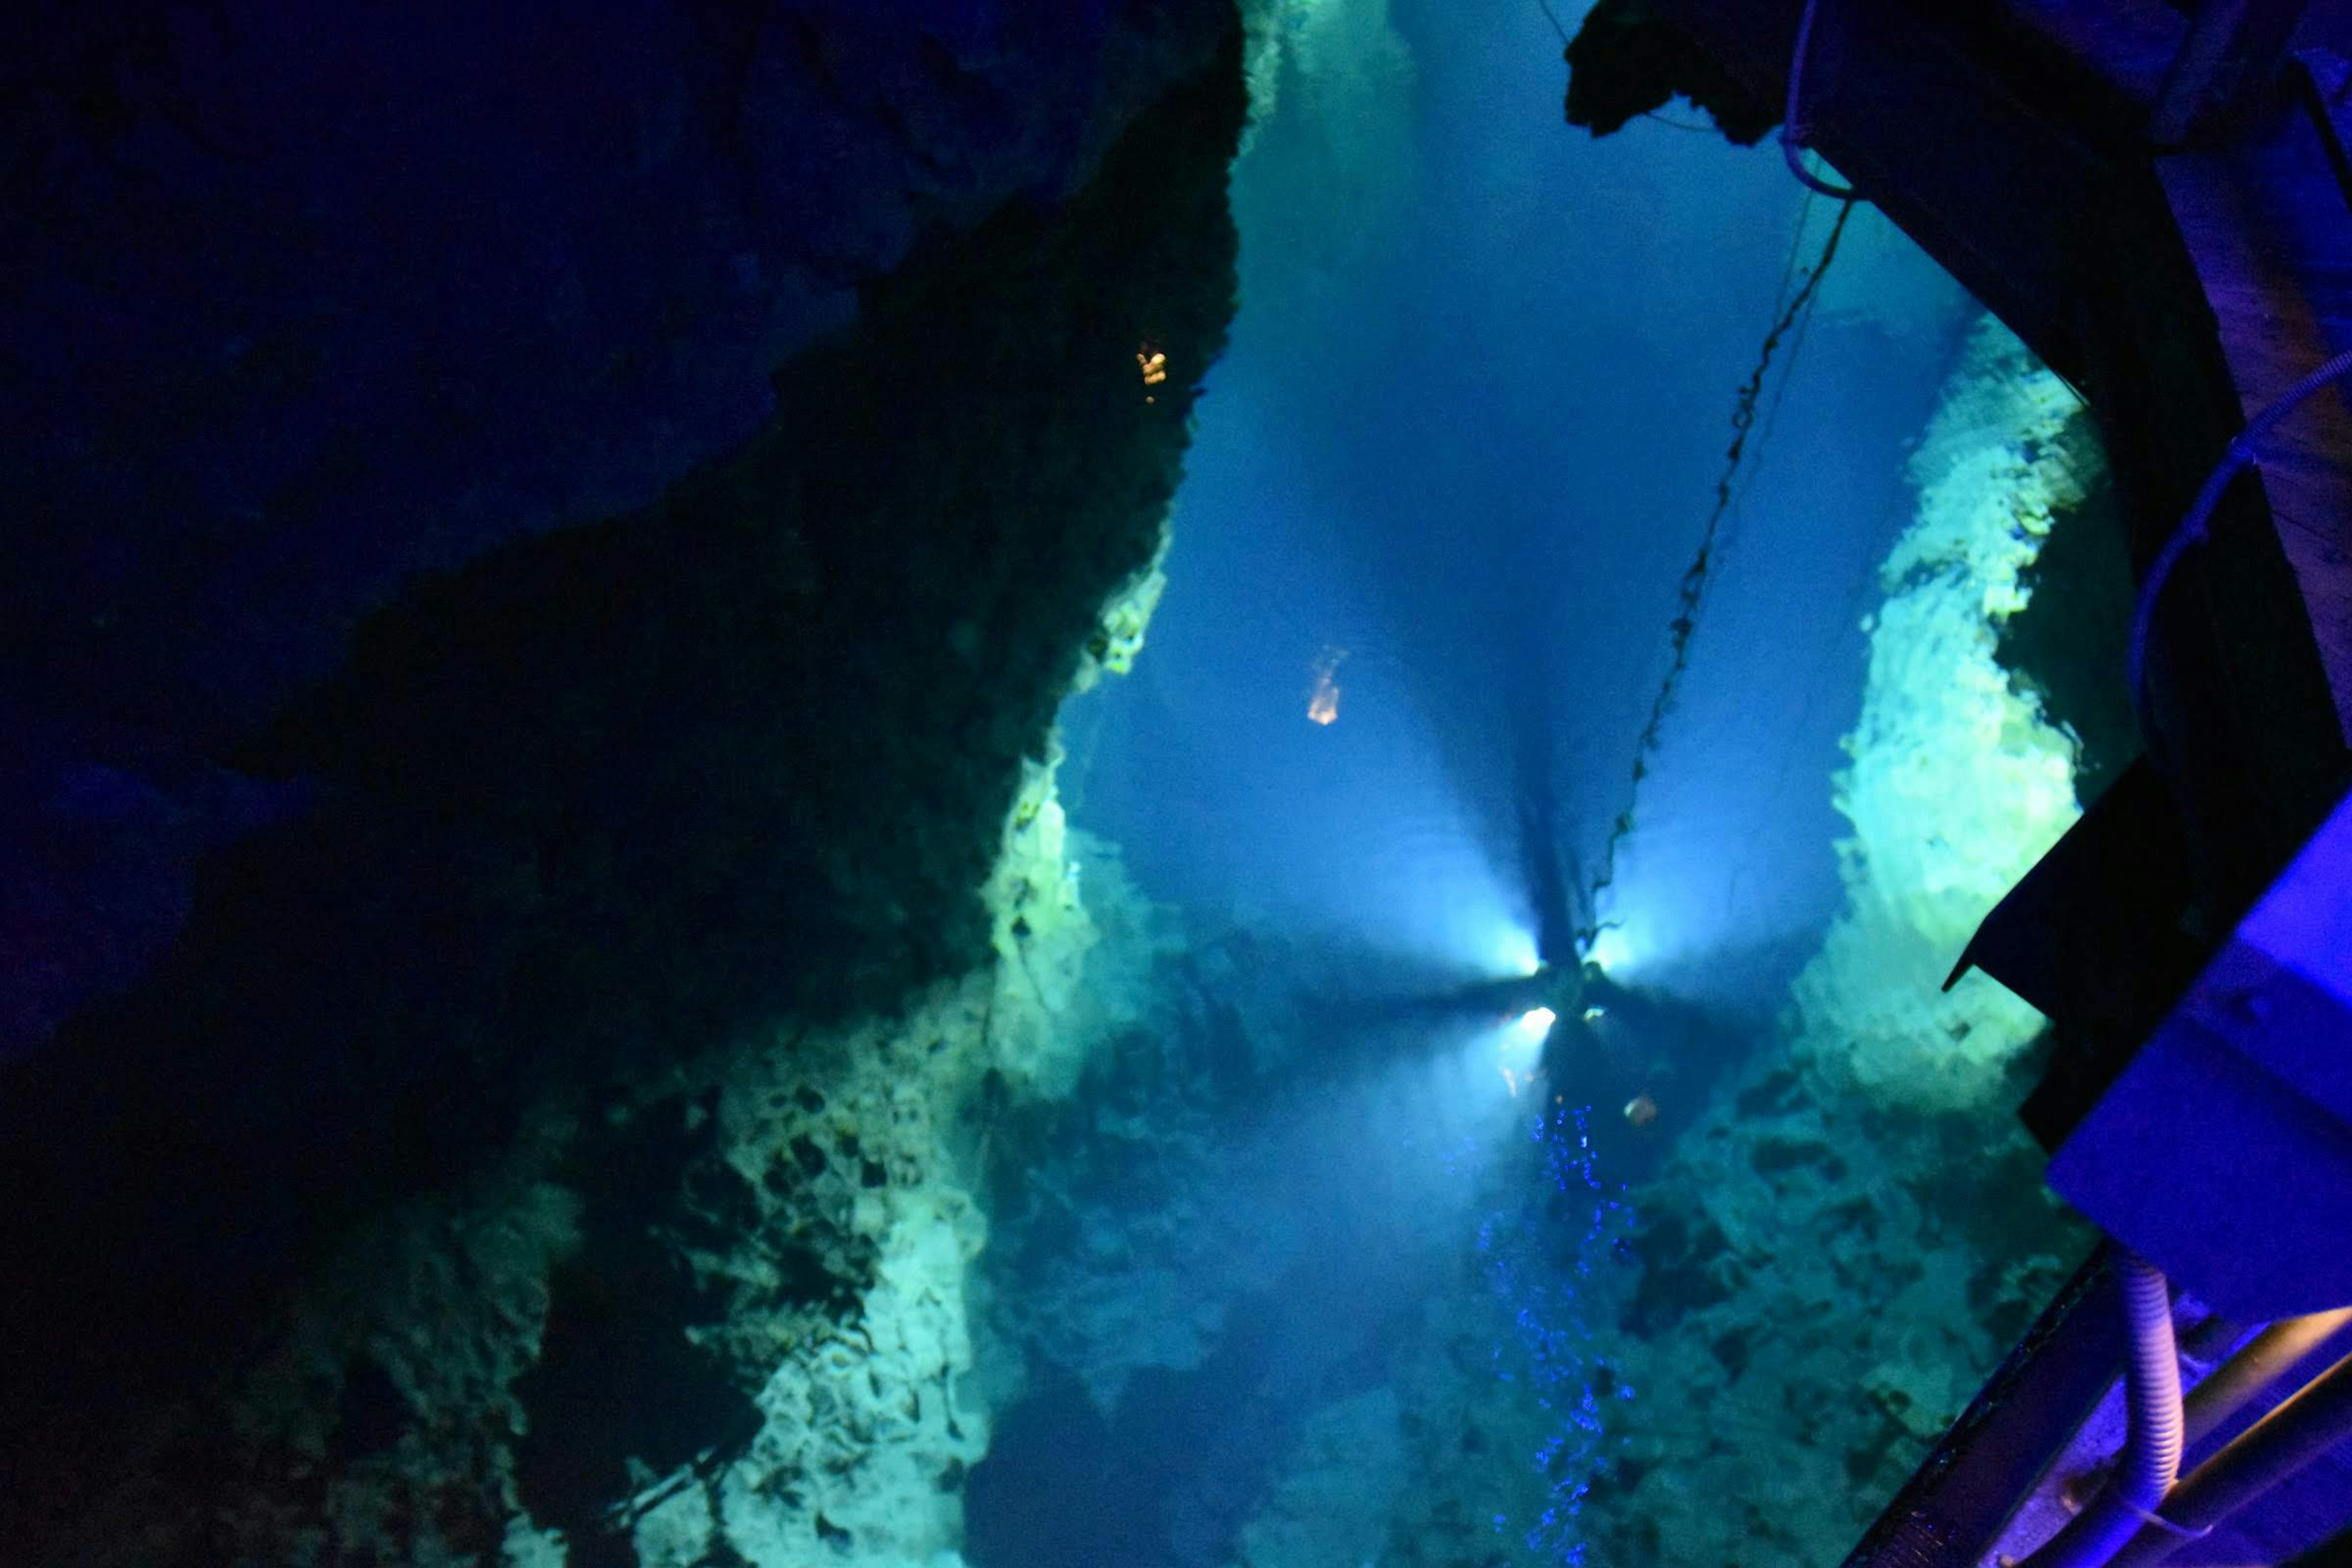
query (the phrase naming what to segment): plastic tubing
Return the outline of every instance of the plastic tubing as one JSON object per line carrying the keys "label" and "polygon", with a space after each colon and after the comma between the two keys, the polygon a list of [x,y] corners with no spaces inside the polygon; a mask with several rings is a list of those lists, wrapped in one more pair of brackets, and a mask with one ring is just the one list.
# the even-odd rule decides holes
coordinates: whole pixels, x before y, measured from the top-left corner
{"label": "plastic tubing", "polygon": [[2111,1568],[2151,1568],[2187,1542],[2206,1534],[2238,1510],[2352,1436],[2352,1356],[2347,1356],[2258,1422],[2175,1487],[2166,1518],[2140,1530],[2111,1561]]}
{"label": "plastic tubing", "polygon": [[2305,376],[2290,390],[2262,410],[2229,447],[2200,489],[2190,510],[2162,547],[2143,581],[2136,603],[2127,656],[2128,686],[2144,736],[2152,745],[2155,734],[2147,684],[2147,657],[2154,613],[2168,580],[2189,548],[2204,541],[2208,522],[2231,480],[2256,458],[2255,447],[2289,414],[2321,388],[2352,371],[2352,350],[2345,350]]}
{"label": "plastic tubing", "polygon": [[1803,72],[1819,0],[1806,0],[1798,25],[1787,79],[1782,126],[1780,138],[1785,161],[1793,176],[1810,190],[1835,200],[1858,200],[1855,190],[1829,184],[1808,171],[1802,161],[1803,142],[1799,119]]}
{"label": "plastic tubing", "polygon": [[[2352,1306],[2275,1321],[2248,1338],[2184,1396],[2184,1457],[2210,1436],[2231,1424],[2242,1413],[2279,1389],[2284,1381],[2306,1361],[2324,1356],[2328,1364],[2352,1350]],[[2116,1470],[2117,1460],[2110,1460],[2093,1472],[2102,1485]]]}
{"label": "plastic tubing", "polygon": [[2128,1338],[2126,1374],[2128,1432],[2123,1463],[2090,1505],[2021,1563],[2019,1568],[2102,1568],[2153,1519],[2174,1484],[2184,1444],[2184,1421],[2179,1369],[2167,1280],[2153,1266],[2118,1247],[2114,1270],[2122,1295]]}

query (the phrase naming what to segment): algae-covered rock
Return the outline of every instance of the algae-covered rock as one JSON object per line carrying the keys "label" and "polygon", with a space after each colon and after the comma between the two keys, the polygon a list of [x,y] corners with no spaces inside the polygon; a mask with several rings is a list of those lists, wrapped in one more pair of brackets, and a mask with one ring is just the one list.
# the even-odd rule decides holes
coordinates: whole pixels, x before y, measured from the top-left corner
{"label": "algae-covered rock", "polygon": [[729,1298],[724,1316],[694,1336],[755,1385],[761,1428],[739,1456],[652,1479],[646,1494],[666,1500],[636,1522],[636,1555],[650,1568],[700,1562],[701,1545],[677,1552],[670,1516],[683,1509],[751,1563],[784,1564],[831,1558],[853,1564],[924,1563],[961,1541],[961,1476],[986,1452],[990,1417],[960,1392],[972,1357],[964,1275],[987,1239],[970,1158],[958,1158],[953,1121],[989,1066],[982,1032],[986,977],[940,989],[909,1013],[821,1037],[782,1040],[738,1070],[719,1102],[719,1158],[756,1195],[749,1222],[716,1230],[692,1260]]}
{"label": "algae-covered rock", "polygon": [[1166,560],[1173,529],[1165,529],[1150,564],[1108,602],[1102,611],[1098,629],[1086,640],[1084,658],[1069,689],[1075,694],[1093,689],[1104,674],[1123,675],[1129,673],[1143,647],[1149,624],[1167,586]]}
{"label": "algae-covered rock", "polygon": [[1022,786],[1006,821],[1003,847],[988,886],[995,982],[987,1016],[992,1055],[1015,1089],[1056,1099],[1073,1085],[1079,1063],[1060,1047],[1084,1035],[1077,1015],[1094,1005],[1082,985],[1086,955],[1096,939],[1093,924],[1080,896],[1078,864],[1069,857],[1068,826],[1054,784],[1061,758],[1058,742],[1045,762],[1024,759]]}
{"label": "algae-covered rock", "polygon": [[1886,597],[1869,625],[1871,653],[1861,718],[1844,743],[1851,763],[1836,780],[1835,803],[1854,831],[1838,846],[1848,905],[1793,989],[1807,1047],[1823,1068],[1848,1075],[1854,1092],[1921,1111],[1979,1105],[2001,1084],[2003,1066],[2041,1029],[2040,1016],[1987,977],[1971,973],[1946,997],[1941,984],[1979,921],[2079,815],[2073,777],[2074,742],[2045,721],[2034,694],[2018,689],[1999,660],[2000,628],[2029,599],[2029,571],[2056,514],[2080,502],[2094,476],[2081,467],[2097,456],[2063,438],[2077,416],[2080,400],[1990,317],[1979,325],[1910,465],[1918,510],[1880,571]]}

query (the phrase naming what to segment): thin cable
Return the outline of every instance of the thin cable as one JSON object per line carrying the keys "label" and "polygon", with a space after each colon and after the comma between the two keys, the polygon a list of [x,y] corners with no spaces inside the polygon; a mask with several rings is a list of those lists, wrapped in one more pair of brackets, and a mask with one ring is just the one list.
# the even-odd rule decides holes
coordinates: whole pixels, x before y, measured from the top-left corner
{"label": "thin cable", "polygon": [[1800,315],[1783,367],[1771,399],[1768,405],[1758,437],[1759,453],[1757,464],[1751,467],[1743,488],[1743,496],[1753,485],[1762,462],[1762,448],[1768,446],[1776,427],[1780,410],[1806,343],[1811,323],[1819,309],[1820,297],[1817,292]]}
{"label": "thin cable", "polygon": [[[1765,337],[1751,374],[1738,392],[1731,422],[1733,433],[1716,487],[1716,499],[1696,554],[1678,583],[1676,613],[1671,623],[1671,659],[1636,742],[1626,805],[1611,826],[1598,870],[1586,889],[1585,909],[1597,917],[1601,894],[1612,885],[1617,850],[1634,826],[1635,805],[1689,658],[1689,648],[1710,574],[1717,537],[1734,500],[1735,489],[1767,373],[1779,344],[1811,300],[1835,255],[1854,203],[1844,202],[1815,262]],[[1577,934],[1580,947],[1589,952],[1593,939],[1609,922],[1593,921]]]}
{"label": "thin cable", "polygon": [[1798,261],[1814,199],[1814,193],[1808,190],[1801,205],[1774,294],[1773,308],[1776,316],[1787,304],[1790,289],[1798,271]]}
{"label": "thin cable", "polygon": [[1570,37],[1550,6],[1548,0],[1535,0],[1538,5],[1560,38],[1564,47],[1569,47],[1570,43]]}
{"label": "thin cable", "polygon": [[1806,0],[1798,26],[1787,80],[1782,127],[1780,139],[1788,168],[1798,181],[1815,194],[1850,202],[1860,198],[1854,189],[1832,184],[1812,174],[1803,164],[1802,154],[1804,148],[1799,112],[1801,103],[1801,83],[1819,0]]}
{"label": "thin cable", "polygon": [[[1763,426],[1755,437],[1756,455],[1744,468],[1726,521],[1727,533],[1735,528],[1748,496],[1752,492],[1766,453],[1765,448],[1801,346],[1819,294],[1803,306],[1789,356],[1781,362],[1780,374],[1775,383],[1772,402],[1768,406]],[[1798,263],[1814,201],[1813,194],[1808,191],[1803,197],[1773,296],[1772,315],[1777,320],[1790,302],[1790,290],[1801,276]],[[1728,554],[1729,537],[1718,555]]]}
{"label": "thin cable", "polygon": [[2256,447],[2278,424],[2317,391],[2352,371],[2352,348],[2336,354],[2262,410],[2231,443],[2200,490],[2190,509],[2154,559],[2137,594],[2127,654],[2127,681],[2144,738],[2153,743],[2155,734],[2147,681],[2147,660],[2154,614],[2168,580],[2189,548],[2206,542],[2209,521],[2229,486],[2257,457]]}
{"label": "thin cable", "polygon": [[[1748,500],[1753,494],[1768,458],[1778,418],[1799,364],[1810,328],[1820,305],[1821,294],[1817,290],[1801,313],[1755,440],[1756,456],[1745,468],[1726,523],[1725,554],[1730,553]],[[1774,307],[1776,313],[1786,303],[1786,290],[1794,273],[1794,261],[1814,200],[1813,193],[1807,191]]]}

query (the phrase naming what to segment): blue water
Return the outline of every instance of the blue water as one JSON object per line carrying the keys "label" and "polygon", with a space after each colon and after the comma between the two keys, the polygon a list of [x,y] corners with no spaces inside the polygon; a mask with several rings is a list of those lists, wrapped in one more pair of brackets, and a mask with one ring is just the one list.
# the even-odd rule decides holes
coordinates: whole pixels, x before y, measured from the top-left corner
{"label": "blue water", "polygon": [[[1192,1365],[1145,1369],[1108,1402],[1047,1358],[972,1478],[969,1558],[980,1567],[1113,1562],[1217,1568],[1276,1484],[1307,1412],[1403,1378],[1473,1277],[1496,1308],[1482,1371],[1497,1400],[1538,1402],[1549,1436],[1492,1460],[1547,1477],[1549,1505],[1490,1521],[1496,1562],[1583,1563],[1580,1512],[1612,1463],[1611,1406],[1643,1395],[1594,1360],[1582,1279],[1622,1264],[1623,1193],[1751,1042],[1839,900],[1828,779],[1858,706],[1874,568],[1908,507],[1903,464],[1968,318],[1960,293],[1868,211],[1766,380],[1685,678],[1637,799],[1627,793],[1636,741],[1667,665],[1667,624],[1721,476],[1736,391],[1834,215],[1790,180],[1777,154],[1651,121],[1600,143],[1561,123],[1559,42],[1534,3],[1339,5],[1315,14],[1234,177],[1244,268],[1233,346],[1213,370],[1174,527],[1169,587],[1135,672],[1072,705],[1065,788],[1076,822],[1118,843],[1142,889],[1205,931],[1235,922],[1403,972],[1478,980],[1515,973],[1531,949],[1535,903],[1516,837],[1532,746],[1580,885],[1629,801],[1637,818],[1597,910],[1611,973],[1656,1002],[1633,1037],[1591,1061],[1552,1105],[1444,1037],[1413,1072],[1343,1037],[1316,1040],[1257,1101],[1190,1106],[1211,1124],[1193,1180],[1245,1215],[1325,1215],[1369,1190],[1389,1197],[1348,1245],[1319,1218],[1270,1219],[1273,1278],[1233,1261],[1224,1334]],[[1126,1268],[1202,1268],[1151,1237],[1156,1193],[1106,1180],[1088,1200],[1139,1237]],[[1680,1100],[1638,1133],[1620,1111],[1660,1055],[1674,1056]],[[1339,688],[1332,722],[1309,716],[1322,673]]]}
{"label": "blue water", "polygon": [[[1292,73],[1234,180],[1244,245],[1241,305],[1231,350],[1213,369],[1176,520],[1170,587],[1134,677],[1099,693],[1100,715],[1080,715],[1084,821],[1120,843],[1153,892],[1193,902],[1270,904],[1349,924],[1375,941],[1433,944],[1475,916],[1432,910],[1436,902],[1509,904],[1507,824],[1507,780],[1496,763],[1510,712],[1535,709],[1558,743],[1564,806],[1588,852],[1623,805],[1631,747],[1662,671],[1675,584],[1696,546],[1727,440],[1733,393],[1750,371],[1801,218],[1808,260],[1831,216],[1790,181],[1774,155],[1645,121],[1601,143],[1561,123],[1559,44],[1534,5],[1397,5],[1393,36],[1412,64],[1409,91],[1341,100],[1336,123]],[[1836,896],[1830,844],[1842,829],[1821,788],[1858,694],[1870,573],[1903,509],[1902,447],[1919,428],[1963,317],[1958,291],[1865,211],[1793,357],[1796,374],[1767,384],[1769,435],[1753,442],[1692,671],[1644,798],[1615,910],[1654,965],[1704,973],[1709,988],[1756,998],[1779,989],[1788,938],[1818,928]],[[1304,721],[1316,658],[1345,647],[1340,718],[1326,731]],[[1350,140],[1391,153],[1343,204],[1322,190]]]}

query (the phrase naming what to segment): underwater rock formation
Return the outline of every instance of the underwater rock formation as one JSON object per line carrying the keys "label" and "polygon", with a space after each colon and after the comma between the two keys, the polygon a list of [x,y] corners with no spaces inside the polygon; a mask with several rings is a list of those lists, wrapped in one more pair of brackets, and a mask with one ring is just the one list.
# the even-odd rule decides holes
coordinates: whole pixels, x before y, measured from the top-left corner
{"label": "underwater rock formation", "polygon": [[1736,145],[1752,145],[1780,121],[1780,105],[1765,103],[1692,43],[1647,0],[1602,0],[1589,12],[1565,53],[1571,73],[1564,109],[1567,121],[1603,136],[1620,130],[1633,118],[1658,110],[1678,94],[1708,114],[1726,137]]}
{"label": "underwater rock formation", "polygon": [[[1386,1384],[1384,1356],[1466,1226],[1442,1167],[1461,1111],[1423,1071],[1426,1040],[1418,1019],[1399,1029],[1394,1056],[1366,1050],[1367,1029],[1331,998],[1372,993],[1394,967],[1388,955],[1344,952],[1331,940],[1149,905],[1107,861],[1087,864],[1106,935],[1089,962],[1123,963],[1136,1016],[1089,1058],[1075,1094],[1024,1111],[1018,1144],[1035,1152],[991,1184],[991,1247],[979,1262],[987,1310],[974,1377],[1003,1414],[997,1439],[971,1479],[970,1560],[994,1568],[1056,1568],[1141,1560],[1215,1568],[1238,1561],[1326,1563],[1377,1557],[1403,1456],[1396,1393]],[[1391,1462],[1371,1496],[1364,1466],[1384,1454]]]}
{"label": "underwater rock formation", "polygon": [[1237,1161],[1219,1122],[1246,1099],[1280,1042],[1299,1037],[1293,1019],[1273,1020],[1237,1001],[1263,958],[1245,938],[1220,941],[1170,930],[1173,912],[1154,909],[1128,880],[1116,858],[1103,857],[1090,874],[1091,903],[1118,922],[1111,940],[1091,955],[1096,972],[1122,957],[1130,968],[1119,989],[1138,1000],[1138,1016],[1088,1068],[1074,1096],[1029,1109],[1017,1133],[1022,1145],[1051,1152],[1006,1174],[991,1205],[1001,1243],[989,1258],[992,1328],[1000,1344],[992,1373],[1007,1400],[1047,1369],[1069,1380],[1099,1414],[1114,1413],[1139,1372],[1192,1373],[1210,1359],[1241,1300],[1272,1289],[1281,1274],[1290,1219],[1233,1180]]}
{"label": "underwater rock formation", "polygon": [[[829,286],[866,281],[856,308],[758,331],[723,312],[709,323],[759,384],[754,401],[706,426],[642,399],[614,412],[675,467],[583,466],[555,508],[493,463],[451,515],[398,486],[368,503],[436,520],[426,552],[372,559],[325,583],[252,545],[220,568],[256,578],[237,626],[285,630],[265,662],[304,692],[238,677],[236,637],[208,664],[237,703],[175,702],[137,671],[179,659],[194,623],[138,597],[165,578],[126,577],[124,679],[190,718],[218,772],[278,783],[308,803],[202,861],[185,929],[156,973],[9,1068],[1,1155],[16,1202],[1,1222],[6,1493],[0,1531],[27,1561],[104,1563],[478,1562],[562,1529],[574,1563],[624,1563],[694,1535],[693,1506],[719,1512],[708,1557],[797,1563],[809,1539],[895,1550],[878,1522],[917,1478],[935,1502],[907,1516],[908,1540],[952,1544],[952,1476],[986,1432],[929,1391],[956,1363],[970,1173],[911,1161],[944,1100],[998,1078],[1067,1079],[1030,991],[1001,980],[991,939],[1011,933],[1041,978],[1067,972],[1085,919],[1059,906],[1063,847],[1024,829],[1048,818],[1054,710],[1084,672],[1132,657],[1202,372],[1222,347],[1235,286],[1224,176],[1244,117],[1239,32],[1230,8],[1206,4],[956,37],[824,15],[719,53],[805,85],[833,66],[890,87],[842,112],[909,138],[918,195],[837,219]],[[557,398],[519,436],[559,479],[611,420]],[[734,132],[807,154],[840,117],[794,121],[785,88]],[[846,1398],[824,1336],[888,1347],[892,1393]],[[463,442],[421,475],[391,440],[343,479],[461,480],[480,456]],[[792,1484],[800,1442],[866,1442],[874,1457],[822,1489]],[[654,292],[678,317],[656,357],[702,387],[696,296]],[[625,239],[682,263],[698,229],[640,213]],[[688,93],[670,124],[647,156],[704,134]],[[616,306],[596,355],[646,349]],[[534,374],[595,392],[597,376],[559,353]],[[747,111],[766,75],[700,83]],[[142,714],[162,753],[197,742]],[[112,515],[57,496],[88,535]],[[838,1082],[778,1063],[805,1048]],[[844,200],[881,176],[852,158]],[[1136,357],[1148,348],[1168,374],[1147,390]],[[370,607],[339,668],[337,640]]]}
{"label": "underwater rock formation", "polygon": [[1969,975],[1940,999],[1941,984],[1979,922],[2080,815],[2073,781],[2076,743],[2046,722],[2034,694],[2019,690],[1997,658],[2000,630],[2030,600],[2026,575],[2058,515],[2081,502],[2101,460],[2095,446],[2079,439],[2081,402],[1996,321],[1979,325],[1910,463],[1917,512],[1880,570],[1885,602],[1868,623],[1870,660],[1860,721],[1843,743],[1851,760],[1835,783],[1835,804],[1854,830],[1838,847],[1849,902],[1793,989],[1801,1036],[1864,1096],[1923,1112],[1969,1109],[2003,1086],[2003,1069],[2042,1026],[2040,1015],[1985,975]]}
{"label": "underwater rock formation", "polygon": [[1304,1419],[1281,1482],[1240,1531],[1234,1561],[1246,1568],[1298,1568],[1381,1562],[1389,1535],[1384,1504],[1419,1484],[1410,1468],[1398,1394],[1385,1385],[1323,1405]]}
{"label": "underwater rock formation", "polygon": [[1086,183],[1134,114],[1214,48],[1231,5],[1065,8],[1021,3],[695,6],[650,0],[554,20],[436,5],[392,16],[236,0],[217,6],[48,13],[19,31],[0,68],[0,129],[13,153],[0,192],[11,247],[0,305],[11,569],[0,589],[0,706],[20,764],[0,778],[0,929],[26,956],[0,977],[0,1055],[34,1044],[86,1000],[127,987],[172,942],[205,847],[296,807],[236,780],[235,746],[345,662],[352,632],[420,574],[453,572],[509,543],[647,506],[696,465],[725,457],[777,420],[776,365],[856,315],[860,289],[1009,202],[1057,202]]}
{"label": "underwater rock formation", "polygon": [[971,1364],[964,1271],[987,1237],[953,1134],[960,1112],[986,1072],[987,978],[975,975],[905,1016],[818,1036],[780,1039],[729,1078],[712,1110],[719,1131],[706,1180],[749,1195],[748,1212],[711,1214],[704,1239],[682,1254],[697,1276],[714,1282],[726,1307],[691,1337],[754,1391],[758,1426],[745,1445],[701,1464],[689,1454],[659,1472],[641,1471],[626,1510],[637,1562],[648,1568],[690,1568],[723,1546],[749,1563],[929,1563],[961,1542],[961,1477],[986,1450],[989,1414],[961,1400],[958,1384]]}
{"label": "underwater rock formation", "polygon": [[2063,495],[2053,496],[2051,530],[2021,578],[2027,602],[2000,623],[1996,657],[2016,684],[2032,694],[2046,721],[2075,742],[2075,793],[2087,810],[2143,749],[2137,721],[2114,671],[2122,667],[2133,610],[2134,584],[2121,502],[2105,463],[2096,457],[2096,423],[2086,407],[2071,416],[2057,437],[2063,463],[2081,480],[2080,499],[2069,506]]}

